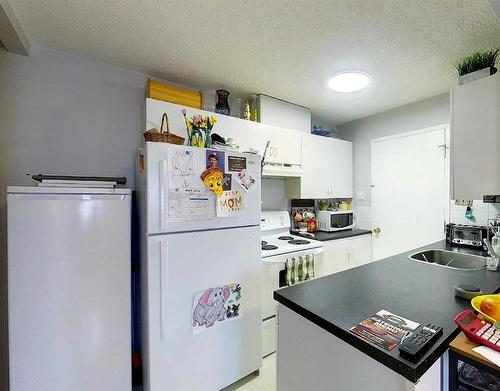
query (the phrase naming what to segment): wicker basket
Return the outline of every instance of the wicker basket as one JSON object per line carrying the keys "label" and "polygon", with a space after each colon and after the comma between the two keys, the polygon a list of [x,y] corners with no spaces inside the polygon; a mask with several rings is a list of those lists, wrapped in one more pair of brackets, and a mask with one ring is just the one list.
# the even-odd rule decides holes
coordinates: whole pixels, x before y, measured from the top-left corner
{"label": "wicker basket", "polygon": [[164,142],[179,145],[183,145],[185,140],[184,138],[171,133],[169,128],[168,117],[165,112],[162,117],[161,127],[159,133],[153,129],[148,130],[143,134],[145,141],[158,142]]}

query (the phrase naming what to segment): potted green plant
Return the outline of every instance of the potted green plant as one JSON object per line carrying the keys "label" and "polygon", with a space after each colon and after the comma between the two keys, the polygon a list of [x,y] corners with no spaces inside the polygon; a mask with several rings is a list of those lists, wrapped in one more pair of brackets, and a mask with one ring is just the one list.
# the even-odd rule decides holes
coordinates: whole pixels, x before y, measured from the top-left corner
{"label": "potted green plant", "polygon": [[495,74],[497,70],[495,66],[497,58],[500,53],[500,46],[486,51],[477,51],[463,58],[456,63],[455,67],[459,76],[459,85],[484,77]]}

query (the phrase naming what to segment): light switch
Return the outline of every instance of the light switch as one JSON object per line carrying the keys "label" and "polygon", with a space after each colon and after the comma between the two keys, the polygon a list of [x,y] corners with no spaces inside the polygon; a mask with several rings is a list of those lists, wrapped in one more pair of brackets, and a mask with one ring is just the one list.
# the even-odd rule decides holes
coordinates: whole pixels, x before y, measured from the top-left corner
{"label": "light switch", "polygon": [[360,200],[364,200],[365,198],[365,192],[363,191],[357,191],[357,199]]}

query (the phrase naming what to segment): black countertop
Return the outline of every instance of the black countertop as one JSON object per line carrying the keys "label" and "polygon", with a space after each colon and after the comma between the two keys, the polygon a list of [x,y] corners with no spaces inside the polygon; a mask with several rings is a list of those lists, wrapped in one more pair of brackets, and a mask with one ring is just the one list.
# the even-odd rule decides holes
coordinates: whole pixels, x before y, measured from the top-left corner
{"label": "black countertop", "polygon": [[359,229],[353,229],[351,230],[346,230],[342,231],[330,232],[317,231],[311,234],[315,236],[308,235],[307,233],[300,233],[296,231],[291,230],[290,233],[300,236],[317,240],[322,241],[326,241],[346,238],[370,234],[373,232],[369,230]]}
{"label": "black countertop", "polygon": [[[458,252],[484,255],[483,251],[461,247],[454,247],[444,241],[433,244],[359,267],[275,291],[273,296],[277,301],[403,376],[412,382],[416,382],[448,348],[449,343],[458,335],[459,330],[454,321],[455,316],[465,309],[470,308],[470,302],[454,296],[454,286],[461,283],[479,286],[485,293],[497,293],[500,289],[500,273],[489,271],[466,271],[447,268],[408,259],[410,254],[423,249],[444,249]],[[355,336],[349,329],[382,309],[386,310],[422,324],[433,323],[443,327],[443,335],[416,363],[400,357],[397,347],[390,352],[381,349]]]}

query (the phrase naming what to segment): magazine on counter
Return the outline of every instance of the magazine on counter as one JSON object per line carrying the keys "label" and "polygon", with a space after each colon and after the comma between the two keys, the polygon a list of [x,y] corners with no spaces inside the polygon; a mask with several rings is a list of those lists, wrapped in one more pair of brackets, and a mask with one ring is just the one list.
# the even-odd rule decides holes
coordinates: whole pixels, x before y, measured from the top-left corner
{"label": "magazine on counter", "polygon": [[381,310],[369,318],[364,320],[357,325],[351,328],[350,331],[365,340],[388,351],[390,351],[396,347],[402,340],[411,335],[414,330],[419,327],[419,324],[417,323],[385,310]]}

